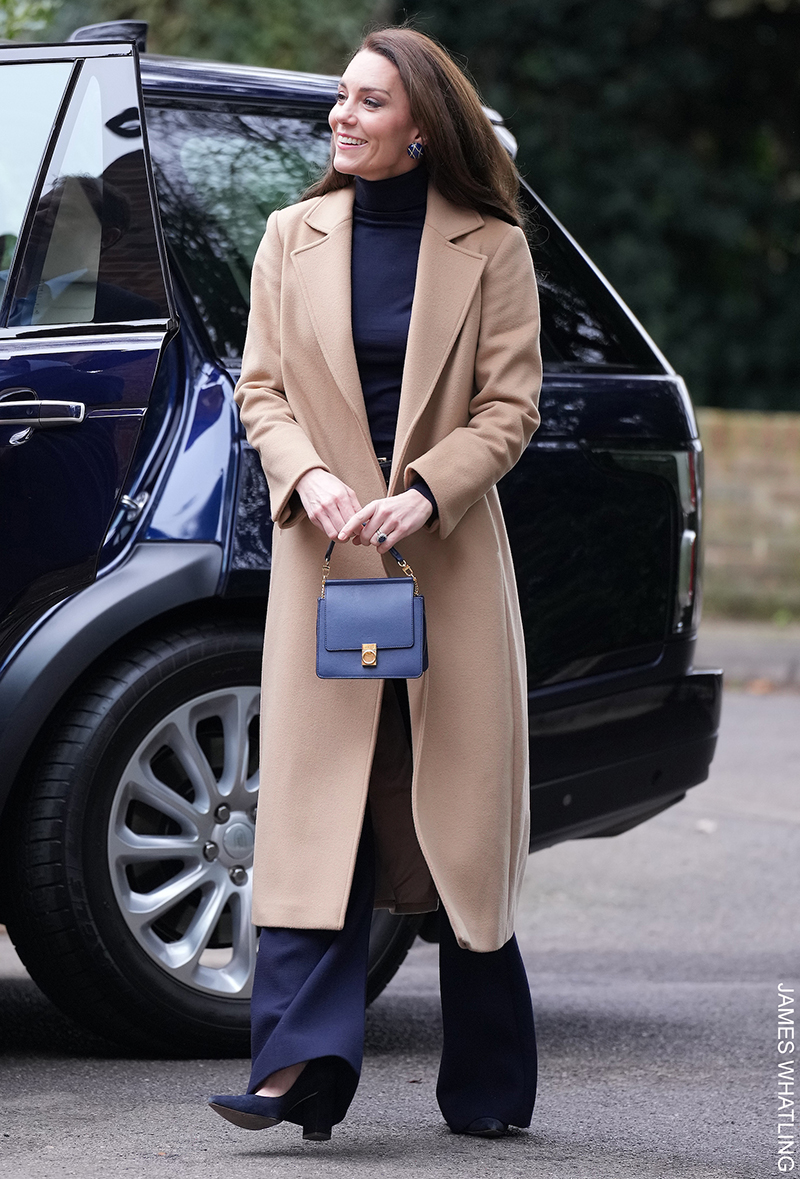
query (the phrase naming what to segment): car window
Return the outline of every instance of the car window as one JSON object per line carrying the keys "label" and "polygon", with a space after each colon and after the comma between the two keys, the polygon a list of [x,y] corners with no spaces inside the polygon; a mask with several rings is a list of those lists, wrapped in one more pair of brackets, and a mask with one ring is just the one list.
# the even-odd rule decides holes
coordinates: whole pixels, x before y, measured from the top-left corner
{"label": "car window", "polygon": [[560,226],[527,189],[523,189],[523,201],[529,214],[531,225],[530,237],[541,302],[541,340],[544,368],[551,371],[582,371],[598,369],[660,373],[665,370],[646,339],[602,280],[582,256]]}
{"label": "car window", "polygon": [[44,153],[72,68],[72,62],[39,62],[35,63],[7,63],[0,66],[0,300],[4,292],[23,221]]}
{"label": "car window", "polygon": [[147,119],[151,151],[165,234],[203,315],[219,356],[235,363],[241,355],[246,329],[252,261],[272,210],[295,202],[313,177],[325,166],[329,157],[330,131],[323,113],[304,116],[148,106]]}
{"label": "car window", "polygon": [[168,312],[145,167],[135,76],[121,77],[113,59],[84,61],[47,173],[18,272],[8,323],[10,327],[141,321],[166,318]]}

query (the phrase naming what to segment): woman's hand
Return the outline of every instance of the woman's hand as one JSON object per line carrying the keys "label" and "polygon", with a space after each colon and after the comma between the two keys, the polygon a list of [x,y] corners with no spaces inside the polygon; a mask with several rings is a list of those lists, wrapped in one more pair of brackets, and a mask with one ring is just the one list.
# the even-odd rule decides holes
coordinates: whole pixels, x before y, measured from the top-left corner
{"label": "woman's hand", "polygon": [[[374,544],[381,555],[421,528],[429,518],[433,510],[431,502],[417,490],[412,488],[401,494],[372,501],[359,510],[347,521],[338,534],[338,540],[343,541],[352,538],[354,544]],[[377,540],[379,532],[386,538],[382,541]]]}
{"label": "woman's hand", "polygon": [[336,539],[345,524],[353,519],[353,514],[361,511],[359,501],[353,489],[332,474],[320,468],[315,468],[305,473],[298,481],[296,488],[309,519],[331,540]]}

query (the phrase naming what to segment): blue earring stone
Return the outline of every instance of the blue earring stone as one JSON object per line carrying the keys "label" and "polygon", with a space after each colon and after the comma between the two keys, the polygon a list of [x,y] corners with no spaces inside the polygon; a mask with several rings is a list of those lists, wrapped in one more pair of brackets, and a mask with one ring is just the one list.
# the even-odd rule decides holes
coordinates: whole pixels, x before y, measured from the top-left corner
{"label": "blue earring stone", "polygon": [[412,159],[417,160],[422,159],[424,152],[424,148],[422,144],[414,142],[409,145],[407,149],[407,153]]}

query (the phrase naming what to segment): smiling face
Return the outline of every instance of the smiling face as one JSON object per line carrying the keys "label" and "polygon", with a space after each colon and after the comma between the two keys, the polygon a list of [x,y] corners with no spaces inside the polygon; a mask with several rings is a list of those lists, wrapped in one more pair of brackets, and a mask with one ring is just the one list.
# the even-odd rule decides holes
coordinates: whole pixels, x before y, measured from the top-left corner
{"label": "smiling face", "polygon": [[419,128],[412,120],[409,100],[397,69],[384,55],[363,49],[351,60],[340,82],[336,104],[330,112],[329,121],[333,134],[334,166],[338,172],[357,176],[370,181],[386,179],[412,170],[418,163],[408,155],[407,148],[413,142],[423,142]]}

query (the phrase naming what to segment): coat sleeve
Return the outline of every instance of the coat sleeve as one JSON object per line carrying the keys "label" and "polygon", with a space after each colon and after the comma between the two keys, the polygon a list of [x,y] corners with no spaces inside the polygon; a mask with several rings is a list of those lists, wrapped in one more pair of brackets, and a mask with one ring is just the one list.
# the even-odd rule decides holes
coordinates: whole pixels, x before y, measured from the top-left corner
{"label": "coat sleeve", "polygon": [[300,477],[313,468],[330,469],[319,456],[289,406],[283,384],[281,356],[281,282],[284,251],[279,232],[278,213],[274,212],[268,220],[265,234],[255,257],[251,286],[251,307],[243,356],[242,372],[234,393],[249,443],[258,451],[269,487],[272,518],[279,527],[290,527],[306,515],[295,489]]}
{"label": "coat sleeve", "polygon": [[539,339],[539,300],[530,252],[523,231],[515,226],[504,238],[486,266],[481,283],[481,317],[475,365],[475,392],[470,403],[468,424],[453,431],[405,468],[405,487],[410,487],[417,475],[429,485],[438,506],[438,529],[443,539],[451,533],[468,509],[483,496],[518,462],[540,421],[538,406],[542,369]]}

